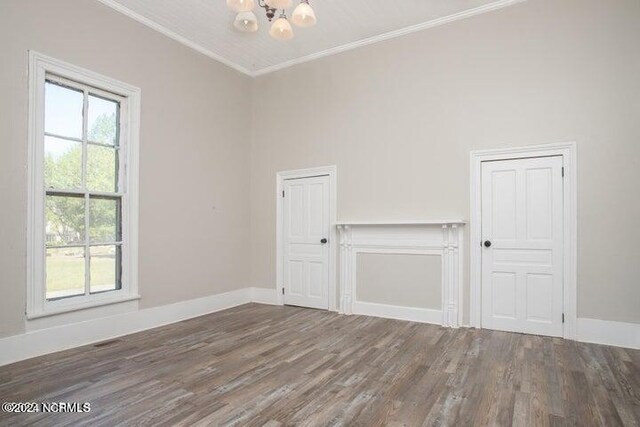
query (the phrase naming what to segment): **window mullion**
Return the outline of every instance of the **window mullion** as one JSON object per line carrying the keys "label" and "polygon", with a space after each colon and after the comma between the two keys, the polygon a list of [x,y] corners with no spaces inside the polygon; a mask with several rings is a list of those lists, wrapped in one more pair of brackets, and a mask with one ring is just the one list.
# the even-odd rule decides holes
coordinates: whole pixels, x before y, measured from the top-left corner
{"label": "window mullion", "polygon": [[92,145],[102,147],[113,149],[117,151],[119,150],[119,147],[111,144],[105,143],[95,142],[87,140],[88,145]]}
{"label": "window mullion", "polygon": [[90,243],[89,245],[90,247],[107,246],[121,246],[123,245],[123,241],[103,241],[105,242],[100,242]]}
{"label": "window mullion", "polygon": [[89,243],[90,239],[89,226],[90,228],[89,213],[89,195],[87,192],[85,195],[85,260],[85,295],[90,295],[90,247]]}
{"label": "window mullion", "polygon": [[83,146],[82,177],[82,187],[84,191],[85,211],[84,209],[85,239],[85,256],[84,260],[85,266],[85,295],[90,295],[90,248],[89,244],[90,238],[90,226],[89,215],[90,211],[89,206],[90,199],[87,187],[88,152],[87,148],[88,132],[88,92],[86,88],[84,89],[83,108],[83,135],[82,142]]}

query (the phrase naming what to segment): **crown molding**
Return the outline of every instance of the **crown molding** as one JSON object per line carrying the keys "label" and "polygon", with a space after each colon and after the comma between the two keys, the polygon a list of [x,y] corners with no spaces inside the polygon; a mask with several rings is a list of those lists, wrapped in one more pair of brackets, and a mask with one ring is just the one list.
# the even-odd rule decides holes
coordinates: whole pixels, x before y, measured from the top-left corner
{"label": "crown molding", "polygon": [[467,18],[523,2],[528,0],[500,0],[485,5],[454,14],[431,20],[418,24],[378,35],[332,48],[302,57],[271,66],[263,68],[252,73],[254,77],[263,75],[296,65],[333,55],[368,45],[413,33]]}
{"label": "crown molding", "polygon": [[101,3],[149,27],[182,44],[241,73],[251,77],[256,77],[275,72],[293,66],[379,42],[406,35],[452,22],[464,19],[527,1],[528,0],[500,0],[481,6],[464,11],[385,33],[335,47],[253,71],[231,61],[155,22],[133,11],[114,0],[97,0]]}
{"label": "crown molding", "polygon": [[237,71],[253,78],[254,74],[250,70],[227,59],[196,43],[176,33],[162,25],[155,22],[135,12],[119,3],[114,0],[97,0],[101,3],[117,11],[134,20],[139,22],[188,47]]}

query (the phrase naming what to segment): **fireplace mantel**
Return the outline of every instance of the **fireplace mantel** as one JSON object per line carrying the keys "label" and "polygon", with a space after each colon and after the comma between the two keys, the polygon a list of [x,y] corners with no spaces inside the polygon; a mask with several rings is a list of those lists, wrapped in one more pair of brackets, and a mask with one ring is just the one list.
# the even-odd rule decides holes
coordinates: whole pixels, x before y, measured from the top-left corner
{"label": "fireplace mantel", "polygon": [[[450,327],[458,327],[461,323],[463,268],[463,228],[467,221],[459,219],[444,220],[380,221],[342,221],[335,223],[340,235],[340,311],[345,314],[371,314],[439,324]],[[361,308],[367,305],[355,300],[356,279],[356,257],[361,253],[437,255],[442,257],[442,295],[441,312],[433,310],[423,310],[410,307],[380,306],[376,314]]]}
{"label": "fireplace mantel", "polygon": [[421,225],[463,225],[467,223],[467,221],[459,219],[453,219],[449,220],[409,220],[387,221],[339,221],[334,224],[337,226],[377,226],[381,225],[388,226]]}

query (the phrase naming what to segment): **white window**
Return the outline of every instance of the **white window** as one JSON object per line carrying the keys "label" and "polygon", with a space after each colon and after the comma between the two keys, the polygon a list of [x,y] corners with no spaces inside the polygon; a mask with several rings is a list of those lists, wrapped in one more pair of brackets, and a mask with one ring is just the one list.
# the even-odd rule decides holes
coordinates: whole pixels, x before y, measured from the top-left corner
{"label": "white window", "polygon": [[29,216],[27,316],[33,318],[138,298],[137,291],[137,166],[140,89],[30,51],[29,170]]}

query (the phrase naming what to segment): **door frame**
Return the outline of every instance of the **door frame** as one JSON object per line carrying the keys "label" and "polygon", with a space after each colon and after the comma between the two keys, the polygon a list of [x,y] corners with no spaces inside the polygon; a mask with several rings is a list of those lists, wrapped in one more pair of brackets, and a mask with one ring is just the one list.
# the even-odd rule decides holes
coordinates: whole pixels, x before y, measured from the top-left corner
{"label": "door frame", "polygon": [[329,176],[329,221],[330,227],[328,239],[329,251],[329,258],[328,262],[329,270],[328,287],[329,311],[337,311],[336,265],[337,230],[335,226],[337,218],[337,167],[334,165],[329,166],[283,171],[277,172],[276,177],[276,285],[277,301],[278,305],[284,305],[284,298],[283,294],[284,284],[284,241],[283,237],[284,229],[284,201],[282,195],[284,188],[284,181],[292,179],[310,178],[320,176]]}
{"label": "door frame", "polygon": [[470,327],[481,328],[482,310],[481,290],[482,282],[482,272],[481,227],[482,221],[481,198],[481,190],[482,162],[536,157],[555,156],[562,156],[564,169],[563,214],[563,311],[564,315],[563,338],[576,340],[577,305],[577,147],[576,142],[569,142],[512,148],[505,148],[470,151]]}

